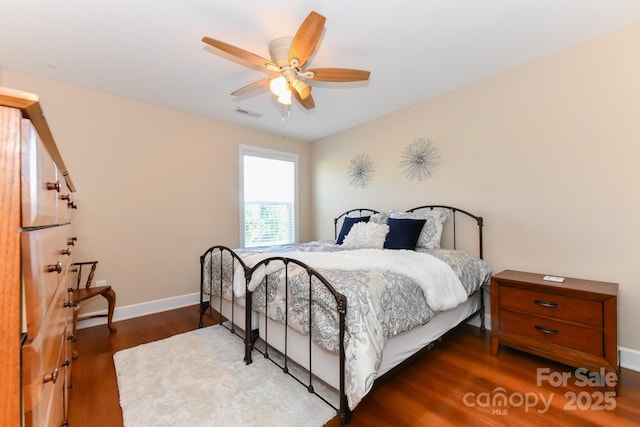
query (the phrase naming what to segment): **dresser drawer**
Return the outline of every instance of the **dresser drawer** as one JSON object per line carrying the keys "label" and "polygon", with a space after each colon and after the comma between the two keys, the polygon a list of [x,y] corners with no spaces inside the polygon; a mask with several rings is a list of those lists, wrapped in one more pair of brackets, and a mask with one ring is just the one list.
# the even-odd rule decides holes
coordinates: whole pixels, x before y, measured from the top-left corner
{"label": "dresser drawer", "polygon": [[68,309],[63,307],[67,295],[66,290],[60,289],[55,295],[52,307],[47,313],[43,326],[35,338],[26,342],[22,349],[23,380],[24,390],[25,424],[36,426],[59,426],[64,418],[63,411],[64,388],[66,375],[64,363],[68,357],[66,353],[66,317]]}
{"label": "dresser drawer", "polygon": [[62,364],[63,360],[63,342],[66,338],[61,334],[56,341],[60,344],[56,348],[57,352],[50,359],[44,360],[45,351],[30,344],[24,346],[22,351],[23,357],[23,386],[24,416],[25,426],[60,426],[65,418],[64,409],[65,387],[65,368]]}
{"label": "dresser drawer", "polygon": [[534,314],[544,315],[597,327],[602,327],[603,321],[603,307],[601,302],[549,293],[521,289],[507,286],[503,286],[500,291],[500,296],[499,303],[501,308]]}
{"label": "dresser drawer", "polygon": [[61,251],[67,248],[63,227],[51,227],[21,232],[22,259],[25,306],[25,315],[27,323],[27,337],[32,340],[39,332],[41,324],[46,313],[52,302],[54,296],[59,288],[64,288],[66,294],[67,283],[65,282],[67,269],[70,264],[68,255],[62,255]]}
{"label": "dresser drawer", "polygon": [[501,311],[499,321],[501,330],[506,332],[543,340],[550,343],[577,350],[597,356],[603,356],[603,335],[601,330],[585,327],[541,317],[505,311]]}
{"label": "dresser drawer", "polygon": [[57,169],[54,161],[30,121],[23,118],[21,132],[21,194],[22,216],[22,227],[30,227],[51,225],[57,222],[59,192],[62,188],[62,184],[59,180]]}

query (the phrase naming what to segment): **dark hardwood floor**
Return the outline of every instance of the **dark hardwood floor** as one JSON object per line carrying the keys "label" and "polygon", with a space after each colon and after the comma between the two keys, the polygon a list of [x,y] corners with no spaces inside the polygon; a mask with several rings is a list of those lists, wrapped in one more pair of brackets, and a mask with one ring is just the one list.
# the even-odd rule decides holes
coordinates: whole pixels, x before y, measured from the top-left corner
{"label": "dark hardwood floor", "polygon": [[[353,414],[352,427],[371,426],[491,426],[495,425],[594,426],[640,425],[640,373],[622,368],[617,388],[617,397],[610,397],[604,387],[594,385],[573,368],[502,347],[498,356],[490,356],[489,332],[484,334],[473,326],[464,326],[446,336],[435,348],[392,375],[379,380],[374,389],[360,404]],[[112,355],[122,349],[161,339],[198,328],[198,307],[184,308],[115,323],[118,332],[110,334],[106,325],[79,330],[77,335],[79,356],[73,363],[73,384],[69,412],[71,426],[110,427],[122,426],[122,417]],[[559,384],[561,375],[568,377],[564,386]],[[340,425],[335,418],[327,426]],[[538,374],[538,369],[546,369],[546,375]],[[206,325],[214,324],[213,320],[207,320]],[[542,384],[536,384],[539,377]]]}

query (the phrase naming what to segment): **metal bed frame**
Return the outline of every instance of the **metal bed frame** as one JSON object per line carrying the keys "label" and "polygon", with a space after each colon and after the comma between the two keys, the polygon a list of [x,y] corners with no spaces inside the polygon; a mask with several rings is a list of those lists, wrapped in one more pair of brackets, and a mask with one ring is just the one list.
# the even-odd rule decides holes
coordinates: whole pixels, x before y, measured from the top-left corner
{"label": "metal bed frame", "polygon": [[[252,351],[256,350],[305,387],[307,391],[316,395],[326,403],[336,410],[342,427],[351,421],[352,411],[348,406],[345,391],[345,350],[344,346],[345,328],[345,321],[347,310],[347,298],[336,290],[323,276],[312,267],[292,258],[277,256],[267,258],[259,262],[252,268],[248,267],[235,251],[227,247],[218,245],[210,248],[200,257],[201,271],[200,296],[200,320],[199,327],[204,327],[203,316],[210,315],[212,309],[209,300],[205,300],[205,263],[207,259],[213,264],[215,254],[219,253],[220,265],[220,303],[217,312],[222,313],[222,293],[224,276],[223,263],[225,254],[231,255],[231,279],[238,263],[243,269],[246,281],[245,306],[244,310],[245,330],[241,331],[232,323],[229,327],[220,318],[220,324],[243,339],[245,348],[244,361],[248,364],[252,363]],[[287,340],[288,326],[284,328],[285,338],[285,347],[283,353],[273,349],[279,355],[273,358],[267,332],[265,330],[265,340],[258,345],[258,331],[251,329],[251,320],[253,293],[247,290],[253,272],[262,266],[266,266],[272,262],[283,262],[285,270],[285,295],[288,295],[289,277],[289,267],[300,267],[306,272],[309,282],[309,302],[313,301],[312,281],[322,284],[333,296],[339,320],[339,402],[337,406],[315,391],[312,361],[313,339],[308,333],[308,378],[302,379],[291,372],[290,364],[297,364],[288,354]],[[443,208],[452,210],[453,234],[453,249],[456,249],[456,214],[461,214],[474,220],[478,228],[478,248],[479,258],[483,259],[483,218],[458,208],[442,205],[426,205],[407,210],[406,212],[413,212],[425,209]],[[334,235],[337,235],[339,220],[349,216],[379,213],[375,209],[359,208],[346,211],[334,219]],[[476,292],[480,292],[480,308],[465,319],[462,324],[480,314],[481,329],[485,331],[484,312],[484,296],[482,287]],[[435,343],[431,342],[399,365],[403,365],[432,347]],[[285,296],[285,324],[288,324],[288,300]],[[309,331],[313,321],[312,310],[309,310]],[[232,291],[232,314],[235,306],[236,298]],[[265,277],[266,292],[269,286],[268,277]],[[268,307],[264,307],[266,319]],[[395,372],[394,368],[385,375]],[[268,305],[267,297],[264,304]],[[214,281],[212,277],[211,287]]]}

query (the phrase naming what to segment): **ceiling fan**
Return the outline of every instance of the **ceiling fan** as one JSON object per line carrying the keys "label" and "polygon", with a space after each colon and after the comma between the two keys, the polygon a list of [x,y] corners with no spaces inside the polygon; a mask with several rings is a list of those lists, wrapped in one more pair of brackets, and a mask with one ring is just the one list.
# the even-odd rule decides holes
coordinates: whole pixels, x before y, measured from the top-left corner
{"label": "ceiling fan", "polygon": [[304,80],[330,82],[352,82],[369,80],[370,71],[344,68],[304,68],[310,56],[316,48],[323,31],[326,18],[313,10],[303,22],[294,37],[281,37],[272,41],[269,46],[271,61],[265,58],[221,41],[205,37],[201,41],[241,60],[261,67],[271,76],[245,86],[233,92],[233,96],[242,95],[263,87],[269,87],[281,104],[290,105],[292,96],[306,109],[315,109],[315,103],[311,94],[312,88]]}

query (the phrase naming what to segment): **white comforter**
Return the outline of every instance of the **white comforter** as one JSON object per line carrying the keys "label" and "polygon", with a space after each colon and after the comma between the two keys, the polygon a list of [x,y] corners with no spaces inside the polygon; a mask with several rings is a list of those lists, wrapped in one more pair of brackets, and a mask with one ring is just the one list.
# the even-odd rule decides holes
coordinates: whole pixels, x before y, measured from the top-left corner
{"label": "white comforter", "polygon": [[[251,268],[266,258],[275,257],[283,257],[298,260],[318,270],[370,270],[391,271],[408,276],[422,287],[429,306],[436,312],[452,308],[467,300],[467,294],[459,279],[449,265],[429,254],[406,250],[359,249],[341,252],[303,252],[259,253],[242,260]],[[266,275],[283,268],[283,264],[279,262],[271,262],[267,267],[263,265],[254,271],[248,287],[249,291],[254,291]],[[245,277],[243,268],[238,266],[234,274],[234,292],[237,297],[243,297],[245,293]]]}

